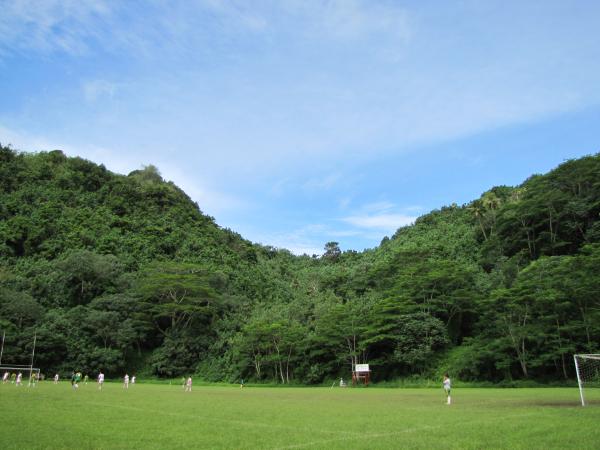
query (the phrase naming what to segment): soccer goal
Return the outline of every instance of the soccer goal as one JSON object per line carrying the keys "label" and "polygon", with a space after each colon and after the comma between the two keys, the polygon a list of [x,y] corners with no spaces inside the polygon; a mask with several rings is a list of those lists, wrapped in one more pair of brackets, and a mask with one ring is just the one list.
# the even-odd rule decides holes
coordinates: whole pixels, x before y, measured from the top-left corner
{"label": "soccer goal", "polygon": [[8,382],[22,385],[26,385],[30,387],[34,387],[40,379],[40,369],[33,367],[35,354],[35,350],[37,338],[37,334],[34,334],[30,365],[6,364],[2,364],[2,359],[4,352],[4,347],[6,334],[3,331],[0,347],[0,372],[3,384]]}
{"label": "soccer goal", "polygon": [[585,406],[585,389],[600,387],[600,354],[575,354],[574,359],[575,365],[579,388],[582,406]]}
{"label": "soccer goal", "polygon": [[30,387],[34,387],[40,379],[40,369],[32,367],[28,365],[0,365],[0,373],[2,377],[2,383],[5,384],[9,383],[13,384],[17,382],[19,373],[21,374],[20,383],[22,385]]}

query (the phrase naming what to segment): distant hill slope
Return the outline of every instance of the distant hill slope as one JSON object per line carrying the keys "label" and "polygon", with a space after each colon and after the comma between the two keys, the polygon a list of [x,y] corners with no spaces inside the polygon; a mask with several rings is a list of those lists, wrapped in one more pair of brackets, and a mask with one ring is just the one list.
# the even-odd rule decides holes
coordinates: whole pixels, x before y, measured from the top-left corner
{"label": "distant hill slope", "polygon": [[493,381],[527,378],[541,380],[573,377],[569,356],[575,351],[596,351],[600,336],[600,291],[597,272],[600,262],[600,155],[568,161],[546,175],[534,175],[518,187],[495,187],[467,205],[445,207],[420,217],[414,225],[402,228],[378,247],[364,252],[342,251],[331,242],[322,257],[294,256],[287,251],[253,244],[232,231],[221,228],[173,183],[166,183],[152,165],[123,177],[81,158],[69,158],[59,151],[28,154],[0,146],[0,328],[7,332],[6,361],[18,363],[26,359],[34,332],[39,338],[38,364],[47,371],[100,370],[115,375],[135,369],[146,375],[172,376],[194,372],[209,380],[251,379],[287,383],[317,383],[337,375],[347,377],[351,363],[370,362],[375,380],[411,375],[432,377],[447,369],[460,378]]}
{"label": "distant hill slope", "polygon": [[0,181],[2,190],[0,217],[3,222],[0,255],[7,258],[36,256],[51,259],[68,250],[85,249],[122,256],[135,265],[157,258],[212,258],[212,248],[223,246],[240,253],[253,247],[238,236],[217,226],[212,218],[204,215],[185,193],[172,183],[164,182],[155,168],[150,166],[125,176],[113,174],[103,167],[79,158],[67,158],[61,151],[33,154],[20,154],[3,147],[1,155]]}

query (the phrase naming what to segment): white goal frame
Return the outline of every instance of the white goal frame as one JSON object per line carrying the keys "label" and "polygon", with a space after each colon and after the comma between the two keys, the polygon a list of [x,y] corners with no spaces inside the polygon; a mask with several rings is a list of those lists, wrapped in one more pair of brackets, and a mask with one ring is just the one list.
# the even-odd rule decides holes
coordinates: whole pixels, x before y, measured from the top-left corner
{"label": "white goal frame", "polygon": [[40,381],[40,377],[41,369],[39,368],[32,367],[28,365],[0,365],[0,372],[3,376],[6,371],[11,372],[20,372],[23,374],[29,373],[28,383],[28,387],[32,386],[32,375],[36,373],[36,381]]}
{"label": "white goal frame", "polygon": [[600,354],[574,354],[574,360],[575,366],[579,389],[581,402],[582,406],[585,406],[585,401],[583,388],[584,386],[585,380],[582,379],[582,376],[579,363],[579,359],[585,359],[596,360],[600,361]]}
{"label": "white goal frame", "polygon": [[[37,333],[34,333],[33,346],[31,356],[30,365],[18,365],[14,364],[10,365],[2,365],[2,358],[4,349],[5,337],[7,333],[3,332],[1,345],[0,350],[0,374],[7,370],[14,370],[18,372],[29,372],[28,387],[32,386],[32,378],[32,374],[36,371],[36,380],[40,382],[40,368],[33,368],[35,352],[37,337]],[[35,386],[34,382],[33,386]]]}

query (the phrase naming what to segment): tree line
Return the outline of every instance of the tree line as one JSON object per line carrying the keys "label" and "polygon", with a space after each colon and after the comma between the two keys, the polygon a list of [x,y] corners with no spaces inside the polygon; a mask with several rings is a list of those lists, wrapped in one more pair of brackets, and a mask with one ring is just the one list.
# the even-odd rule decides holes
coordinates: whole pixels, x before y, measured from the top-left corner
{"label": "tree line", "polygon": [[3,362],[21,363],[28,356],[34,333],[38,336],[37,364],[47,372],[94,371],[101,369],[111,377],[132,368],[142,373],[166,378],[192,372],[209,381],[249,380],[282,383],[319,383],[337,376],[347,377],[354,363],[370,363],[375,381],[404,377],[431,377],[448,370],[460,379],[498,381],[520,379],[547,381],[573,378],[572,353],[597,351],[600,337],[600,290],[596,268],[600,267],[600,155],[565,162],[547,174],[533,176],[517,187],[496,186],[468,204],[447,206],[420,217],[414,225],[401,228],[375,248],[359,252],[341,250],[336,242],[326,242],[323,255],[294,256],[288,250],[253,244],[231,230],[221,228],[173,183],[165,182],[153,165],[121,176],[99,165],[55,151],[30,154],[0,146],[0,327],[8,336]]}

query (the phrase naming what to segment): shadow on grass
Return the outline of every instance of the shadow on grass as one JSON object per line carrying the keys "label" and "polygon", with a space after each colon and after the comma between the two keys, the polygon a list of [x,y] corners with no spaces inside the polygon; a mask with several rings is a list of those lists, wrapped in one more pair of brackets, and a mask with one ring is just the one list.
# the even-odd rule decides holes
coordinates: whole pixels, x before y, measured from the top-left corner
{"label": "shadow on grass", "polygon": [[[566,400],[562,401],[558,400],[531,400],[527,401],[519,402],[520,406],[530,407],[534,406],[545,407],[570,408],[577,407],[581,407],[581,402],[576,400]],[[586,406],[600,407],[600,400],[586,400]]]}

